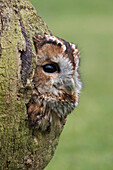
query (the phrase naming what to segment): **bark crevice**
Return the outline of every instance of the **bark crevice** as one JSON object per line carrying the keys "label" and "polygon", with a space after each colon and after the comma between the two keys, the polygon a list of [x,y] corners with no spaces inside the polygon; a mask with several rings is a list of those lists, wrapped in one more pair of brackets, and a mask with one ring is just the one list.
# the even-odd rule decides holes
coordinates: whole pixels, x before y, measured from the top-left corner
{"label": "bark crevice", "polygon": [[24,52],[24,50],[19,52],[21,53],[21,56],[20,57],[22,61],[21,75],[22,83],[23,81],[23,86],[25,86],[27,82],[27,77],[28,79],[30,72],[31,74],[32,68],[32,64],[33,52],[31,43],[30,38],[27,32],[27,31],[23,25],[21,19],[20,20],[20,24],[22,33],[25,39],[26,44],[26,48]]}

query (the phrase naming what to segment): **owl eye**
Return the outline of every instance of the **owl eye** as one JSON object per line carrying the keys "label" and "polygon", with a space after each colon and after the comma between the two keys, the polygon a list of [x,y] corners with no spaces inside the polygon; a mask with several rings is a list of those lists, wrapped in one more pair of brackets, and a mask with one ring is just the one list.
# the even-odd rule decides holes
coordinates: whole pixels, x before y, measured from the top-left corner
{"label": "owl eye", "polygon": [[59,72],[60,70],[59,66],[57,65],[59,64],[53,63],[49,64],[46,64],[42,66],[42,67],[44,71],[44,72],[49,73]]}

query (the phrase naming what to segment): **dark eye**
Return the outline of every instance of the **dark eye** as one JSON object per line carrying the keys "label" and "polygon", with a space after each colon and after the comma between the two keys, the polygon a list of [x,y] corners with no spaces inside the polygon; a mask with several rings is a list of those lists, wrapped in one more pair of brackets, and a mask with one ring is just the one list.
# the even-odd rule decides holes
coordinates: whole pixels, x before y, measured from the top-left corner
{"label": "dark eye", "polygon": [[42,67],[44,71],[45,72],[50,73],[59,72],[60,70],[59,66],[57,65],[59,64],[53,63],[49,64],[46,64],[42,66]]}

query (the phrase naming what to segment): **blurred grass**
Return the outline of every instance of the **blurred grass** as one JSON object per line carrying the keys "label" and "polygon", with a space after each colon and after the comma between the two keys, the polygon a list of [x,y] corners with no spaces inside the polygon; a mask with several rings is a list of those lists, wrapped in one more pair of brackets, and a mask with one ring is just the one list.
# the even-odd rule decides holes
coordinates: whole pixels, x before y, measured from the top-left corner
{"label": "blurred grass", "polygon": [[31,0],[32,3],[37,10],[39,14],[48,25],[53,34],[65,39],[68,41],[73,42],[77,44],[81,52],[81,75],[83,83],[83,89],[80,95],[80,103],[79,105],[72,114],[68,116],[68,120],[62,133],[59,144],[54,157],[45,170],[113,170],[113,74],[113,7],[113,0],[97,0],[93,1],[89,0],[59,0],[55,1],[47,0]]}

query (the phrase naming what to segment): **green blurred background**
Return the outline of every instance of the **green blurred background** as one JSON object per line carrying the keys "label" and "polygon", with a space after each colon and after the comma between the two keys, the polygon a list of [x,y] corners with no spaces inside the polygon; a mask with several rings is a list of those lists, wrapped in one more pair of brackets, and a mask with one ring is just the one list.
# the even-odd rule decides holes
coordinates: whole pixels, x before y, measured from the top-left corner
{"label": "green blurred background", "polygon": [[59,144],[53,159],[45,169],[46,170],[113,170],[113,74],[113,7],[113,0],[56,0],[31,0],[31,2],[34,6],[37,9],[38,13],[47,24],[54,35],[58,36],[70,42],[73,42],[78,45],[79,49],[81,52],[81,68],[80,70],[83,83],[83,89],[80,95],[80,101],[79,105],[68,118],[67,122],[60,138]]}

